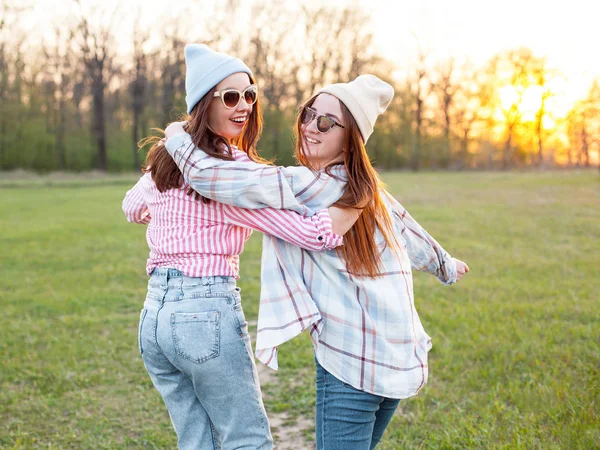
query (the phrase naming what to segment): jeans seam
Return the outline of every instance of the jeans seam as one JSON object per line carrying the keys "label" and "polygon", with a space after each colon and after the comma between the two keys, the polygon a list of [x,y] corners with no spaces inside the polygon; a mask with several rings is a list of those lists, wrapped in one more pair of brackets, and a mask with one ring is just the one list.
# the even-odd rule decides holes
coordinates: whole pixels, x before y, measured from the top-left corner
{"label": "jeans seam", "polygon": [[211,435],[213,446],[213,450],[216,450],[217,448],[217,441],[216,430],[215,430],[213,422],[209,419],[209,422],[211,431]]}
{"label": "jeans seam", "polygon": [[159,305],[157,309],[156,316],[156,320],[154,321],[153,334],[153,338],[156,345],[164,354],[163,350],[158,342],[157,331],[158,327],[159,315],[161,311],[164,306],[164,295],[163,298]]}
{"label": "jeans seam", "polygon": [[[255,397],[257,408],[264,411],[264,406],[261,407],[261,398],[260,383],[257,377],[257,373],[255,371],[252,353],[248,351],[245,340],[243,338],[243,334],[241,330],[241,326],[235,310],[236,308],[235,297],[234,299],[232,295],[233,302],[231,306],[237,326],[236,326],[238,333],[240,337],[239,341],[243,348],[249,365],[251,370],[252,375],[256,393],[256,399]],[[264,431],[268,434],[270,434],[270,431],[265,420],[266,416],[265,414],[261,414],[260,422]]]}
{"label": "jeans seam", "polygon": [[325,427],[326,421],[325,414],[325,410],[327,391],[327,377],[323,367],[322,369],[323,379],[324,390],[323,388],[323,400],[322,404],[321,425],[321,449],[324,450],[324,438],[326,431]]}
{"label": "jeans seam", "polygon": [[238,303],[236,303],[236,296],[233,292],[228,294],[228,299],[231,300],[230,304],[231,308],[236,324],[236,330],[241,339],[245,347],[245,343],[243,340],[242,325],[239,319],[238,315],[239,311],[243,313],[243,309],[240,301],[239,306],[239,310],[237,307]]}
{"label": "jeans seam", "polygon": [[143,355],[142,334],[142,330],[144,324],[147,313],[147,309],[143,308],[141,315],[138,334],[138,342],[140,355]]}

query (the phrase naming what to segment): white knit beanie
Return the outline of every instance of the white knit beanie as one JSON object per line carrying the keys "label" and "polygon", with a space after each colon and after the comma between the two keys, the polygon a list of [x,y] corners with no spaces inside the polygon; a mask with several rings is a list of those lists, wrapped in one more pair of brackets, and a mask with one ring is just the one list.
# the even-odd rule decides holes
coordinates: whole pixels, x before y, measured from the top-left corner
{"label": "white knit beanie", "polygon": [[373,75],[368,74],[358,76],[355,80],[348,83],[339,83],[328,85],[318,90],[317,94],[324,93],[331,94],[340,100],[348,109],[356,121],[362,136],[365,144],[372,133],[377,117],[385,111],[394,96],[394,90],[392,86]]}

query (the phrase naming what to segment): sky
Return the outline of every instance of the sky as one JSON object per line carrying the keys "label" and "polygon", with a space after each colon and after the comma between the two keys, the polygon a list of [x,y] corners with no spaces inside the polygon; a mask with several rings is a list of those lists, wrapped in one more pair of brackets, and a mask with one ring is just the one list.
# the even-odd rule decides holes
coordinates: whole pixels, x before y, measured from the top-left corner
{"label": "sky", "polygon": [[[600,27],[597,23],[600,11],[600,3],[589,0],[572,0],[559,2],[554,0],[506,0],[500,1],[470,0],[327,0],[328,5],[358,5],[372,16],[371,23],[365,23],[373,29],[376,50],[397,65],[399,73],[406,72],[415,60],[419,47],[427,51],[433,60],[444,59],[451,56],[460,61],[468,60],[477,66],[483,64],[498,52],[523,46],[531,48],[535,55],[547,57],[550,66],[559,69],[566,77],[565,94],[570,103],[586,94],[594,77],[600,76],[600,59],[597,48],[600,43]],[[51,28],[49,19],[66,15],[73,4],[73,0],[28,0],[35,7],[22,22],[38,33]],[[164,17],[168,21],[177,4],[205,11],[209,0],[172,3],[159,0],[130,0],[126,3],[133,9],[140,4],[151,21]],[[120,0],[82,0],[84,4],[116,3]],[[248,8],[252,1],[239,0],[242,8]],[[298,4],[298,0],[279,0],[278,3]],[[319,6],[323,1],[307,0]]]}
{"label": "sky", "polygon": [[570,99],[580,98],[586,94],[594,77],[600,76],[600,58],[597,53],[600,42],[600,29],[598,22],[600,3],[580,0],[559,1],[517,0],[492,1],[454,0],[449,1],[433,0],[422,0],[417,2],[376,0],[364,1],[372,9],[376,43],[383,53],[401,67],[414,61],[418,48],[416,35],[422,47],[439,59],[452,56],[459,60],[467,59],[480,66],[493,55],[501,51],[522,46],[528,47],[538,56],[547,58],[550,66],[557,68],[564,74],[568,84],[567,92]]}

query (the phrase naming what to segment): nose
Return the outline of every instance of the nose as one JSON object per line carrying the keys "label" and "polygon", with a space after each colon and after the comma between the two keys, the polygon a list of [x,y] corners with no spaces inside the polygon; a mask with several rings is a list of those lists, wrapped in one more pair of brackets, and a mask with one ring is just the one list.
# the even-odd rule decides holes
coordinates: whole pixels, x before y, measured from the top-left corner
{"label": "nose", "polygon": [[236,109],[236,111],[242,113],[251,111],[252,107],[252,105],[249,105],[246,101],[244,97],[242,96],[238,104],[238,106]]}
{"label": "nose", "polygon": [[309,123],[304,125],[305,129],[306,130],[314,134],[318,134],[320,132],[319,131],[316,124],[317,124],[317,122],[314,117]]}

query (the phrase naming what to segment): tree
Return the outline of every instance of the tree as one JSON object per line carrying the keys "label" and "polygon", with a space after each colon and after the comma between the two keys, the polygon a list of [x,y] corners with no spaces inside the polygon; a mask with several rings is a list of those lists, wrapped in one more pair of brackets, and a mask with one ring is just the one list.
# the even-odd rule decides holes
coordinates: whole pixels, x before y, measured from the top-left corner
{"label": "tree", "polygon": [[442,166],[446,168],[451,164],[452,160],[451,130],[452,126],[452,119],[451,119],[456,93],[456,87],[453,80],[454,70],[454,59],[449,59],[444,63],[440,64],[435,72],[434,79],[431,83],[431,90],[436,95],[442,116],[443,126],[443,151]]}
{"label": "tree", "polygon": [[149,38],[149,31],[140,29],[137,25],[134,29],[133,56],[134,67],[132,72],[133,78],[130,84],[131,105],[132,117],[132,133],[133,169],[139,169],[140,163],[138,148],[140,125],[141,118],[143,115],[146,102],[146,93],[148,85],[147,72],[147,62],[148,56],[144,50],[144,45]]}
{"label": "tree", "polygon": [[554,95],[549,86],[549,82],[555,75],[555,73],[548,71],[546,59],[540,59],[534,64],[533,71],[533,81],[535,86],[538,87],[541,92],[540,97],[540,105],[536,113],[535,120],[535,131],[537,142],[537,163],[538,167],[542,167],[544,160],[544,141],[545,135],[543,126],[544,118],[548,116],[547,104],[549,99]]}
{"label": "tree", "polygon": [[454,107],[454,127],[460,143],[459,150],[456,159],[456,166],[459,170],[469,165],[469,146],[476,123],[480,121],[482,116],[481,105],[485,94],[482,89],[479,73],[471,71],[467,67],[463,67],[461,80],[456,85],[454,98],[452,103]]}
{"label": "tree", "polygon": [[567,155],[569,166],[575,162],[577,166],[590,167],[590,153],[594,148],[597,152],[600,160],[600,80],[596,79],[592,84],[586,97],[575,104],[573,109],[569,113],[567,118],[569,139],[570,143]]}
{"label": "tree", "polygon": [[413,171],[418,171],[420,167],[422,151],[422,141],[424,128],[425,112],[425,99],[427,95],[427,90],[428,70],[426,65],[427,57],[426,52],[419,48],[418,57],[414,72],[409,80],[409,85],[414,101],[414,136],[410,161],[410,166]]}
{"label": "tree", "polygon": [[[260,89],[260,94],[264,100],[265,120],[269,122],[266,131],[266,139],[262,138],[270,148],[273,157],[278,158],[284,141],[283,137],[289,125],[285,119],[286,109],[290,107],[291,89],[294,78],[293,72],[297,70],[293,59],[294,55],[289,50],[293,44],[289,39],[289,31],[294,25],[291,14],[285,14],[280,6],[267,7],[260,3],[254,6],[252,14],[254,26],[250,40],[249,59],[253,64],[253,72]],[[287,157],[286,163],[291,163],[292,159]]]}
{"label": "tree", "polygon": [[56,167],[60,170],[66,170],[68,165],[67,158],[66,131],[67,125],[67,104],[70,92],[73,88],[72,83],[72,54],[66,38],[66,33],[62,27],[56,25],[53,43],[43,50],[46,62],[45,83],[46,89],[48,130],[54,135],[54,148]]}
{"label": "tree", "polygon": [[[107,153],[105,111],[105,89],[109,83],[115,58],[112,30],[117,12],[116,8],[112,12],[98,11],[84,12],[80,0],[74,0],[79,6],[80,15],[78,24],[71,34],[72,38],[76,43],[82,56],[83,63],[90,81],[90,87],[92,91],[92,132],[97,146],[96,169],[103,171],[107,171]],[[99,24],[94,27],[93,22]],[[95,20],[91,21],[93,16]]]}
{"label": "tree", "polygon": [[24,64],[22,48],[24,44],[25,37],[22,32],[15,32],[15,27],[19,22],[19,15],[31,8],[31,5],[5,0],[0,0],[0,169],[11,167],[15,163],[7,163],[7,157],[10,147],[8,132],[12,128],[19,132],[22,126],[20,118],[22,107],[21,98],[21,82],[23,74]]}

